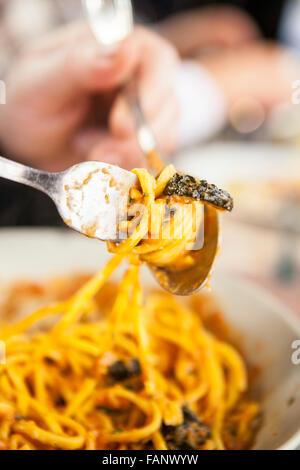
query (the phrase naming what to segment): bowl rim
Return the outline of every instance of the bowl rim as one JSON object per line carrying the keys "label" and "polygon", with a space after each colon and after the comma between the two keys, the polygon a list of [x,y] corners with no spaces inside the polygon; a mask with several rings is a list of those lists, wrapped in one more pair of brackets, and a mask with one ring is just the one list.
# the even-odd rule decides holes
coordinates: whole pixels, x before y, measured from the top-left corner
{"label": "bowl rim", "polygon": [[[288,307],[283,304],[283,302],[278,299],[271,293],[251,280],[241,278],[235,273],[230,273],[230,276],[234,281],[239,289],[239,285],[243,290],[248,292],[252,296],[259,300],[265,307],[272,311],[272,314],[276,316],[280,321],[284,323],[300,338],[300,318],[297,318],[297,314]],[[299,429],[291,438],[276,449],[277,450],[300,450],[300,424]],[[226,272],[228,276],[228,271],[217,271],[216,282],[218,284],[218,278]]]}
{"label": "bowl rim", "polygon": [[[272,294],[252,280],[240,278],[237,273],[236,273],[221,269],[220,270],[216,269],[212,283],[213,288],[219,282],[221,277],[224,277],[224,273],[233,280],[238,288],[240,287],[250,295],[253,296],[267,308],[282,322],[286,325],[300,337],[300,319],[298,319],[295,313]],[[26,233],[27,237],[31,233],[39,233],[44,236],[50,235],[51,236],[60,234],[67,237],[77,238],[81,236],[72,231],[69,231],[63,227],[5,227],[0,229],[0,240],[2,236],[21,235]],[[296,450],[300,445],[300,425],[299,430],[287,441],[277,448],[276,450]]]}
{"label": "bowl rim", "polygon": [[[292,309],[285,305],[282,301],[278,299],[271,293],[266,289],[260,285],[255,283],[252,279],[250,280],[240,277],[237,273],[226,270],[220,269],[219,271],[216,267],[216,277],[215,275],[216,282],[219,282],[219,277],[224,276],[224,272],[232,278],[236,284],[241,286],[245,290],[246,290],[257,298],[259,297],[259,301],[261,301],[279,318],[283,321],[293,330],[300,335],[300,317],[297,319],[297,313],[292,311]],[[214,286],[214,281],[212,281],[212,286]]]}

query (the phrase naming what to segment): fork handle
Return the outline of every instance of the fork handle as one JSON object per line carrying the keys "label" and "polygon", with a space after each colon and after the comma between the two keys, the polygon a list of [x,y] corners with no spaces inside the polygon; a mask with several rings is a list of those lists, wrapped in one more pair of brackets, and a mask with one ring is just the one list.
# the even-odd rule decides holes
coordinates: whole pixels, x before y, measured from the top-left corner
{"label": "fork handle", "polygon": [[136,84],[135,80],[131,80],[129,83],[124,86],[124,91],[127,103],[133,116],[136,127],[138,140],[140,146],[142,150],[146,155],[157,148],[156,142],[153,133],[148,124],[139,98]]}
{"label": "fork handle", "polygon": [[39,190],[45,193],[51,197],[56,186],[57,179],[58,173],[51,173],[38,170],[13,161],[0,156],[0,177],[19,183],[21,183]]}
{"label": "fork handle", "polygon": [[126,84],[123,89],[125,97],[135,123],[137,136],[139,144],[148,161],[151,168],[158,174],[162,171],[164,165],[158,155],[159,155],[157,143],[152,130],[149,125],[145,116],[139,97],[136,82],[133,78],[131,81]]}

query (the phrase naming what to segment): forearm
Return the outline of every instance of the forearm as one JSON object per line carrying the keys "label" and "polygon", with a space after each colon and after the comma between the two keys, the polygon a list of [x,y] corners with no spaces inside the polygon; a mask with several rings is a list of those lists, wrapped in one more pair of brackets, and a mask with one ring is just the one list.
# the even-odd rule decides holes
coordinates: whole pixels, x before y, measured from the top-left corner
{"label": "forearm", "polygon": [[189,57],[195,53],[195,52],[211,43],[211,34],[208,22],[204,20],[201,10],[196,10],[186,13],[181,13],[167,19],[159,25],[159,32],[174,45],[181,57]]}

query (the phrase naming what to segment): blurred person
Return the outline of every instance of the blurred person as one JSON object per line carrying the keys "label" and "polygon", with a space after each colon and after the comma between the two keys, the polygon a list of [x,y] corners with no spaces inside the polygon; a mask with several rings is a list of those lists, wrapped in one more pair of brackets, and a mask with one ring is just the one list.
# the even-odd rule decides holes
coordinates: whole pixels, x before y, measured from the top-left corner
{"label": "blurred person", "polygon": [[[158,29],[177,49],[186,65],[185,82],[198,82],[198,90],[192,87],[193,97],[190,92],[191,87],[185,86],[186,103],[189,95],[190,106],[194,103],[196,110],[186,125],[190,130],[186,144],[192,144],[197,129],[206,128],[206,136],[200,132],[199,137],[209,137],[221,129],[228,118],[238,131],[250,132],[259,127],[270,112],[279,105],[290,101],[291,93],[291,85],[299,72],[299,60],[291,52],[274,41],[267,40],[262,36],[275,37],[275,23],[278,28],[280,14],[275,22],[273,17],[273,29],[261,31],[254,19],[254,8],[250,16],[249,2],[230,2],[245,6],[244,10],[230,5],[219,5],[207,6],[176,14],[158,23]],[[275,2],[277,6],[277,13],[281,12],[284,2]],[[210,3],[199,1],[194,4],[205,4]]]}
{"label": "blurred person", "polygon": [[158,23],[158,31],[170,40],[183,58],[193,57],[197,55],[223,49],[235,47],[257,39],[261,37],[261,33],[259,27],[249,14],[239,8],[228,6],[214,5],[172,15],[166,19]]}
{"label": "blurred person", "polygon": [[[268,110],[288,97],[294,62],[278,46],[265,43],[259,36],[275,37],[283,3],[275,0],[271,9],[260,2],[237,1],[230,3],[242,7],[243,11],[233,6],[215,5],[208,1],[180,1],[148,2],[144,0],[137,5],[140,16],[155,21],[164,19],[169,14],[199,6],[203,7],[156,23],[155,29],[175,44],[184,61],[174,74],[174,53],[167,44],[151,33],[139,28],[133,37],[128,39],[114,59],[119,65],[114,69],[113,62],[108,64],[97,56],[97,47],[86,26],[69,26],[53,32],[35,46],[20,51],[18,59],[10,66],[6,79],[8,88],[8,103],[0,119],[0,141],[8,156],[43,169],[59,170],[84,159],[96,159],[110,162],[129,168],[145,164],[134,134],[134,126],[122,99],[115,99],[120,87],[137,67],[145,72],[139,74],[141,97],[147,117],[164,152],[172,152],[177,141],[183,147],[211,137],[221,130],[230,115],[230,109],[242,97],[250,96],[264,109]],[[72,8],[62,8],[62,0],[43,0],[43,4],[49,3],[61,6],[60,10],[52,9],[56,17],[43,22],[47,31],[53,23],[63,21],[57,12],[75,19],[79,1],[72,0]],[[15,190],[6,192],[6,203],[14,204],[19,224],[28,223],[28,215],[21,214]],[[83,85],[84,75],[89,73],[89,63],[96,82]],[[177,106],[172,90],[173,84],[180,104],[179,124],[176,128]],[[16,216],[4,218],[0,207],[2,223],[10,224]],[[26,5],[18,0],[12,0],[19,8]],[[110,78],[107,82],[101,80],[101,73]],[[42,218],[32,216],[32,223]],[[32,4],[38,0],[29,0]]]}
{"label": "blurred person", "polygon": [[[9,66],[5,79],[7,91],[7,104],[0,107],[0,143],[2,155],[35,167],[50,171],[60,171],[79,161],[96,159],[129,168],[146,166],[146,162],[137,142],[134,124],[119,89],[130,79],[136,79],[143,108],[160,146],[166,154],[174,149],[176,137],[177,102],[172,91],[173,71],[178,60],[175,51],[164,39],[142,27],[137,27],[131,36],[123,42],[118,51],[108,57],[100,53],[98,45],[86,24],[80,22],[57,29],[43,37],[35,44],[23,49]],[[0,212],[2,225],[21,225],[58,223],[59,218],[51,202],[28,188],[0,180]]]}
{"label": "blurred person", "polygon": [[119,91],[120,87],[133,77],[137,80],[142,104],[149,122],[163,151],[168,154],[174,148],[177,111],[176,101],[172,91],[172,72],[176,63],[176,54],[166,41],[142,27],[138,27],[113,55],[103,56],[87,25],[83,23],[75,23],[47,35],[38,44],[27,49],[11,66],[5,79],[7,90],[7,104],[0,109],[0,140],[2,148],[6,155],[35,167],[51,171],[60,171],[79,161],[96,158],[102,161],[107,161],[130,169],[136,166],[145,166],[145,161],[136,138],[134,124]]}
{"label": "blurred person", "polygon": [[[272,10],[267,4],[262,8],[261,2],[242,0],[227,3],[201,0],[167,0],[163,2],[143,0],[135,5],[138,14],[153,20],[163,20],[156,24],[156,29],[174,45],[184,60],[175,78],[175,85],[180,103],[180,121],[177,138],[181,145],[186,146],[210,138],[220,131],[229,119],[243,113],[243,107],[250,108],[264,120],[265,114],[278,104],[289,99],[291,82],[294,74],[293,61],[286,59],[287,54],[275,44],[271,45],[262,40],[261,33],[266,37],[274,37],[278,28],[281,13],[285,2],[276,0],[272,5]],[[80,8],[80,0],[72,0],[67,3],[60,0],[54,0],[50,3],[57,6],[58,16],[73,19]],[[17,5],[21,5],[20,0],[13,0]],[[175,12],[175,14],[164,19],[166,15]],[[33,4],[38,0],[29,0]],[[195,9],[196,5],[202,8]]]}
{"label": "blurred person", "polygon": [[[137,14],[146,21],[156,24],[168,19],[174,15],[191,12],[193,14],[198,10],[204,10],[208,8],[215,11],[213,13],[219,16],[217,9],[227,9],[232,8],[232,12],[235,16],[234,21],[229,20],[232,27],[236,28],[238,23],[235,21],[241,17],[239,12],[256,24],[261,32],[263,37],[267,39],[276,39],[277,37],[282,14],[285,6],[288,0],[273,0],[268,2],[259,0],[164,0],[133,0]],[[219,31],[213,31],[214,23],[214,19],[208,17],[211,22],[210,35],[216,34],[218,37]],[[220,20],[218,24],[220,29]],[[223,19],[226,20],[226,15]]]}
{"label": "blurred person", "polygon": [[[185,110],[185,122],[180,127],[183,132],[184,139],[178,138],[186,145],[194,144],[197,133],[199,142],[212,137],[220,132],[228,120],[238,132],[250,133],[258,129],[283,102],[285,109],[290,109],[291,84],[299,75],[299,64],[298,57],[293,56],[289,50],[280,47],[278,39],[284,37],[280,32],[286,23],[285,31],[289,31],[290,23],[294,25],[294,37],[297,31],[296,13],[299,9],[299,0],[275,0],[271,2],[262,2],[258,0],[236,0],[228,1],[202,0],[145,0],[135,2],[137,11],[155,24],[156,30],[173,43],[184,61],[185,66],[181,73],[179,90]],[[286,45],[291,45],[291,41],[284,40]],[[189,106],[190,112],[186,112]]]}

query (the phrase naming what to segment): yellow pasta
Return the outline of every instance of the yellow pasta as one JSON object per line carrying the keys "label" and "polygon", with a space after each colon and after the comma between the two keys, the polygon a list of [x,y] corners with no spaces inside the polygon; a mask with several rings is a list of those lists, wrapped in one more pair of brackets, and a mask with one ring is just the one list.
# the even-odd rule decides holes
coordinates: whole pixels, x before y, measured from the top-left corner
{"label": "yellow pasta", "polygon": [[[0,338],[6,345],[6,363],[0,366],[0,449],[26,450],[37,449],[118,449],[153,449],[164,450],[176,448],[205,449],[249,448],[254,437],[253,423],[259,414],[258,404],[246,401],[247,374],[243,360],[235,349],[206,330],[198,312],[183,305],[165,293],[153,293],[144,299],[139,279],[139,265],[144,262],[161,266],[188,266],[193,261],[187,248],[194,241],[201,219],[195,224],[190,205],[201,206],[198,201],[177,201],[180,217],[161,218],[159,214],[169,203],[163,195],[164,188],[175,172],[174,167],[169,166],[155,179],[144,169],[133,170],[140,182],[140,188],[131,192],[131,203],[142,202],[143,210],[122,224],[122,230],[128,230],[128,238],[118,243],[109,243],[108,248],[114,255],[105,267],[85,284],[68,300],[40,309],[19,322],[1,327]],[[112,306],[107,312],[98,296],[104,298],[110,276],[125,258],[131,263],[115,293]],[[48,317],[53,317],[54,325],[45,330],[37,328]],[[183,221],[183,230],[179,230],[179,218]],[[163,231],[168,237],[162,237]]]}

